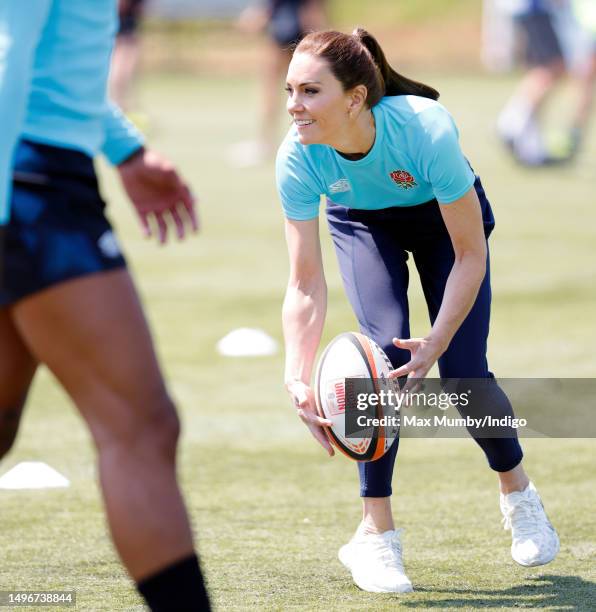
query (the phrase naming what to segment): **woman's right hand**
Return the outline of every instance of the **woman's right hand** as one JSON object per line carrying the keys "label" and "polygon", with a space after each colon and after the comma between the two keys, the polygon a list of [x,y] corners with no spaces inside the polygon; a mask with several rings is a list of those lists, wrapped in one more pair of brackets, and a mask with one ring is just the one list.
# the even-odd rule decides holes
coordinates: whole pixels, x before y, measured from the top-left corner
{"label": "woman's right hand", "polygon": [[322,426],[332,426],[332,421],[328,419],[322,418],[318,415],[316,407],[316,402],[313,390],[303,382],[298,380],[294,380],[286,383],[286,388],[291,398],[293,404],[299,416],[308,428],[313,436],[325,449],[330,456],[334,456],[334,450]]}
{"label": "woman's right hand", "polygon": [[135,154],[117,166],[123,186],[137,212],[146,236],[148,237],[155,233],[160,243],[165,244],[170,229],[175,229],[179,240],[183,239],[189,231],[197,232],[198,225],[195,200],[189,188],[169,160],[154,151],[141,147]]}

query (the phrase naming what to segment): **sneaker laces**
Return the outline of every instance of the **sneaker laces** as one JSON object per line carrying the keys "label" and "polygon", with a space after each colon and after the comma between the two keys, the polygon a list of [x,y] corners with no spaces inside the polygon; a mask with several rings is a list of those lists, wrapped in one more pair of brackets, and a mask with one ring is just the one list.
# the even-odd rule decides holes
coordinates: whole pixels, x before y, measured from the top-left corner
{"label": "sneaker laces", "polygon": [[401,529],[395,531],[390,540],[383,538],[377,544],[380,553],[380,558],[388,568],[397,570],[401,573],[405,573],[402,557],[402,548],[400,538]]}
{"label": "sneaker laces", "polygon": [[503,512],[504,515],[502,521],[505,530],[507,530],[515,528],[515,538],[535,535],[539,530],[539,526],[542,513],[542,506],[537,500],[521,498],[515,504],[507,505]]}

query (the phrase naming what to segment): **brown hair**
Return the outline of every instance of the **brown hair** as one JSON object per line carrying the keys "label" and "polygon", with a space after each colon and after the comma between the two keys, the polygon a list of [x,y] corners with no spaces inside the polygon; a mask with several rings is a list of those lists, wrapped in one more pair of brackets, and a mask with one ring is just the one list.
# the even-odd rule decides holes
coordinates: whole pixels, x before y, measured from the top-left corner
{"label": "brown hair", "polygon": [[309,53],[327,61],[331,71],[347,91],[360,84],[365,85],[368,91],[366,103],[369,108],[377,104],[383,96],[415,95],[435,100],[439,99],[439,92],[430,86],[410,79],[396,72],[388,63],[381,47],[375,38],[363,28],[358,28],[350,35],[331,30],[310,33],[297,45],[295,52]]}

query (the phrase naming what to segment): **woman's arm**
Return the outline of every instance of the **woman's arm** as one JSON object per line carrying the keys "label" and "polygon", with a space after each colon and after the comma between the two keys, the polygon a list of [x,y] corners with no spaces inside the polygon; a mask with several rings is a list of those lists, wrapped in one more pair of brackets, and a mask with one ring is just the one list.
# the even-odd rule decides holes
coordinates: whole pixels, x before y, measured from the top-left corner
{"label": "woman's arm", "polygon": [[432,366],[448,347],[452,339],[474,304],[477,294],[486,272],[487,249],[480,205],[475,189],[472,187],[465,195],[452,203],[439,206],[453,246],[455,255],[454,264],[447,280],[445,291],[439,312],[430,333],[427,337],[407,340],[393,339],[396,346],[412,351],[411,361],[392,372],[392,377],[408,375],[409,377],[424,378]]}
{"label": "woman's arm", "polygon": [[480,205],[475,189],[472,187],[463,197],[450,204],[440,206],[441,213],[451,239],[455,255],[455,261],[447,282],[441,306],[430,335],[442,348],[441,354],[446,350],[455,334],[471,309],[476,299],[478,291],[486,273],[487,248]]}
{"label": "woman's arm", "polygon": [[285,231],[290,263],[290,274],[284,302],[282,314],[286,351],[285,383],[297,380],[309,385],[312,371],[312,367],[322,332],[326,311],[327,290],[324,275],[319,237],[318,218],[307,221],[298,221],[286,220]]}
{"label": "woman's arm", "polygon": [[332,424],[328,420],[320,418],[316,412],[315,399],[310,384],[313,365],[320,340],[326,312],[327,290],[324,275],[317,219],[305,221],[286,220],[285,231],[290,263],[290,274],[282,311],[282,318],[286,353],[285,384],[300,417],[320,444],[333,456],[333,450],[321,426]]}

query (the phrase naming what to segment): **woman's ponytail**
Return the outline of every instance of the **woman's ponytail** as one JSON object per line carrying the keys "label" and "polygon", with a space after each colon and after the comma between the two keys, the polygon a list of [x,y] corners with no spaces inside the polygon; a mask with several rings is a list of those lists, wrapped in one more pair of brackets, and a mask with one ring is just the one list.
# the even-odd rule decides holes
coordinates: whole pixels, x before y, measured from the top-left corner
{"label": "woman's ponytail", "polygon": [[437,100],[440,94],[434,88],[407,78],[393,70],[387,62],[385,55],[376,39],[368,31],[358,27],[351,35],[331,30],[315,32],[307,35],[296,47],[295,53],[308,53],[324,59],[328,64],[331,71],[340,82],[345,92],[360,84],[365,85],[367,89],[366,105],[370,108],[377,104],[384,96],[415,95]]}
{"label": "woman's ponytail", "polygon": [[425,84],[408,78],[395,71],[389,64],[381,47],[376,39],[369,32],[362,28],[356,28],[352,34],[370,53],[377,67],[384,82],[386,96],[409,95],[414,95],[437,100],[440,96],[439,92],[430,86]]}

